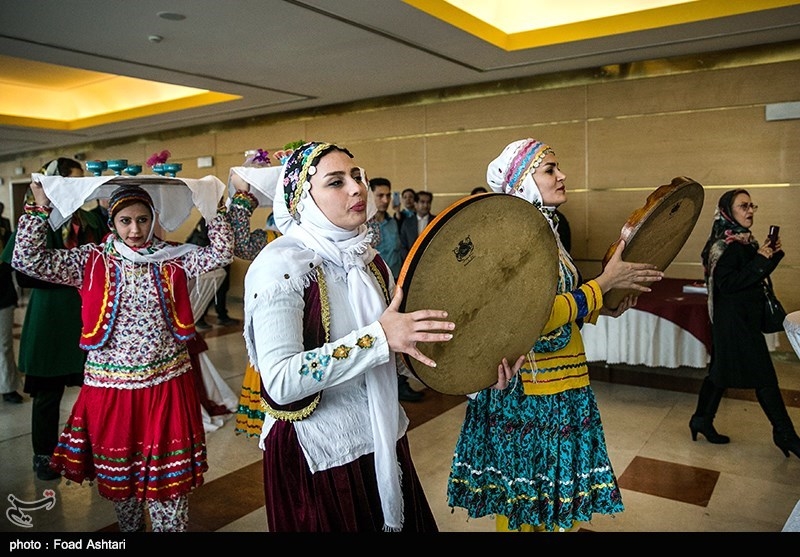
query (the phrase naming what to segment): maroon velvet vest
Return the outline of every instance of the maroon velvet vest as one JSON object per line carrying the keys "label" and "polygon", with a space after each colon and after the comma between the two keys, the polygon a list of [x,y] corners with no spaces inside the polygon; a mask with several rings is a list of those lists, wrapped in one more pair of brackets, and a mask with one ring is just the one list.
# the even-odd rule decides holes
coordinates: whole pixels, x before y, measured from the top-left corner
{"label": "maroon velvet vest", "polygon": [[[304,295],[305,306],[304,311],[304,325],[303,330],[305,351],[321,346],[330,341],[329,334],[325,327],[323,320],[323,303],[327,304],[327,300],[321,300],[319,279],[310,282],[309,286],[305,288]],[[270,398],[264,387],[262,381],[261,388],[261,394],[263,399],[271,408],[281,411],[295,412],[303,409],[314,403],[320,393],[316,393],[297,401],[283,405],[278,404]],[[378,272],[383,292],[388,304],[391,298],[387,289],[389,273],[389,268],[380,256],[376,255],[371,266],[373,273]],[[316,272],[321,273],[320,268]]]}

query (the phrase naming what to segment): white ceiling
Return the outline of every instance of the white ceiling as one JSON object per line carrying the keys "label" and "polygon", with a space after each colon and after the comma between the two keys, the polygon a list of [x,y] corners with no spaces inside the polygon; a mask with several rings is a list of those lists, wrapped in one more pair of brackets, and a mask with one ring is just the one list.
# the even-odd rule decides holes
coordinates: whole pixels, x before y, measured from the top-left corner
{"label": "white ceiling", "polygon": [[[170,83],[243,96],[241,100],[67,132],[17,127],[0,127],[0,160],[33,152],[196,125],[318,107],[366,99],[652,59],[689,55],[742,47],[800,40],[800,5],[670,27],[510,52],[503,50],[397,0],[0,0],[0,55]],[[186,14],[184,21],[169,21],[156,16],[164,11]],[[160,44],[148,41],[150,34],[164,37]]]}

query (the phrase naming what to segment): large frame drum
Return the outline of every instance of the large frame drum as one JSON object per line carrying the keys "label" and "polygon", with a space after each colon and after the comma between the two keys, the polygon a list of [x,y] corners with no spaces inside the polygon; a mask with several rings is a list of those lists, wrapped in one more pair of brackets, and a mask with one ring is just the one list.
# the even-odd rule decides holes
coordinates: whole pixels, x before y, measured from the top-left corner
{"label": "large frame drum", "polygon": [[504,356],[512,365],[519,356],[530,351],[550,316],[555,297],[558,278],[558,249],[554,233],[546,219],[536,207],[521,198],[505,194],[484,193],[463,198],[440,213],[426,228],[412,247],[403,265],[397,281],[404,294],[401,310],[407,312],[423,309],[444,309],[456,326],[451,340],[443,343],[418,343],[418,349],[438,363],[435,369],[404,355],[408,367],[417,378],[430,388],[445,394],[469,394],[497,383],[498,366]]}

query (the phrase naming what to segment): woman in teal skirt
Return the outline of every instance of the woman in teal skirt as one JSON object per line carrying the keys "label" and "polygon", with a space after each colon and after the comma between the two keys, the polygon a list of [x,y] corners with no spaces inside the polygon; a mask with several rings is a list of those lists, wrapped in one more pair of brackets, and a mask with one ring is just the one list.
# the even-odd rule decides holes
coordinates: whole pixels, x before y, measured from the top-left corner
{"label": "woman in teal skirt", "polygon": [[616,317],[636,303],[636,296],[627,296],[614,311],[603,308],[603,293],[615,288],[649,291],[642,283],[651,283],[664,275],[652,265],[623,262],[621,244],[599,277],[585,283],[558,236],[555,209],[566,201],[565,177],[550,146],[531,138],[513,142],[488,166],[487,181],[494,192],[515,195],[532,203],[544,214],[552,228],[559,250],[558,292],[548,321],[521,369],[505,389],[489,388],[470,395],[465,417],[454,454],[447,489],[449,506],[465,508],[471,518],[495,515],[497,531],[572,531],[595,514],[616,514],[625,509],[607,450],[602,423],[589,377],[580,329],[584,322],[594,322],[600,313]]}

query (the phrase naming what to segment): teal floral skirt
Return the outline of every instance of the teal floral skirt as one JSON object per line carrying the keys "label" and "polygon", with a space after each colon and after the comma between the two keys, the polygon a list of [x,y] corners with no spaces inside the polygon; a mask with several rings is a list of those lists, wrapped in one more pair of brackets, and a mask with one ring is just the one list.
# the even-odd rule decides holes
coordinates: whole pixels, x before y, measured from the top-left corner
{"label": "teal floral skirt", "polygon": [[620,492],[606,448],[603,427],[593,391],[589,386],[550,395],[525,395],[521,380],[505,390],[485,389],[469,402],[452,463],[447,490],[449,506],[465,508],[472,519],[497,514],[507,516],[509,530],[517,530],[524,524],[541,527],[548,531],[571,528],[574,522],[589,522],[594,514],[615,514],[624,510]]}

